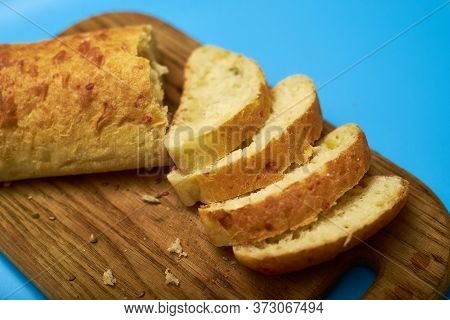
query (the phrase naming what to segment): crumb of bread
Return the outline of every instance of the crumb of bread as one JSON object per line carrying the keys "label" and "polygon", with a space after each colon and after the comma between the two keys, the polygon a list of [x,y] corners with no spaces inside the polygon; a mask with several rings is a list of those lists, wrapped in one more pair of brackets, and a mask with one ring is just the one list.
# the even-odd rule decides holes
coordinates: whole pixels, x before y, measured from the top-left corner
{"label": "crumb of bread", "polygon": [[51,221],[55,221],[56,219],[56,217],[51,215],[47,217],[49,218],[48,219]]}
{"label": "crumb of bread", "polygon": [[90,237],[89,242],[93,244],[97,243],[98,241],[97,237],[94,236],[94,234],[91,234]]}
{"label": "crumb of bread", "polygon": [[349,233],[343,245],[343,247],[346,247],[349,243],[351,241],[352,237],[353,234],[351,233]]}
{"label": "crumb of bread", "polygon": [[103,275],[103,282],[105,285],[114,286],[116,285],[117,280],[114,276],[111,270],[112,269],[109,269],[105,271]]}
{"label": "crumb of bread", "polygon": [[172,284],[176,286],[179,286],[179,279],[174,276],[170,271],[168,268],[166,268],[165,273],[165,281],[166,285],[168,285]]}
{"label": "crumb of bread", "polygon": [[189,255],[185,252],[184,251],[179,238],[176,238],[176,239],[167,249],[168,252],[177,254],[179,258],[183,257],[187,257]]}
{"label": "crumb of bread", "polygon": [[169,191],[165,191],[159,194],[158,195],[157,197],[158,199],[168,195],[170,194]]}
{"label": "crumb of bread", "polygon": [[40,214],[35,212],[31,214],[31,217],[34,219],[39,219],[40,218]]}
{"label": "crumb of bread", "polygon": [[222,259],[227,262],[229,262],[230,265],[233,266],[237,265],[237,262],[231,258],[225,257],[227,256],[222,256]]}
{"label": "crumb of bread", "polygon": [[10,187],[11,186],[11,182],[7,181],[8,182],[3,182],[3,186],[6,187]]}
{"label": "crumb of bread", "polygon": [[33,198],[30,194],[27,198],[29,200],[31,200]]}
{"label": "crumb of bread", "polygon": [[151,204],[159,204],[160,202],[161,201],[157,198],[153,196],[149,195],[144,195],[142,198],[143,201]]}
{"label": "crumb of bread", "polygon": [[158,74],[161,76],[166,74],[170,72],[169,71],[167,67],[163,65],[161,65],[158,63],[154,63],[154,65],[153,65]]}
{"label": "crumb of bread", "polygon": [[76,278],[74,275],[69,275],[67,279],[70,283],[71,282],[77,279]]}

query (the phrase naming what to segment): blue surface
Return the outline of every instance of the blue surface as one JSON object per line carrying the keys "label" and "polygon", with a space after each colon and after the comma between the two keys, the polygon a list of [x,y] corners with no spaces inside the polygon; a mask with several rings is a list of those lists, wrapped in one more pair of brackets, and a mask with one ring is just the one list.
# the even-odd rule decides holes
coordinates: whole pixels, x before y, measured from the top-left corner
{"label": "blue surface", "polygon": [[366,266],[356,265],[351,268],[345,272],[326,297],[326,299],[332,300],[334,299],[345,300],[343,299],[352,300],[360,299],[364,294],[376,278],[376,274],[374,270]]}
{"label": "blue surface", "polygon": [[[108,1],[92,0],[88,2],[47,0],[39,1],[4,1],[24,16],[52,34],[58,33],[75,22],[88,16],[108,11],[125,10],[145,12],[164,19],[204,43],[213,43],[245,54],[259,61],[272,85],[292,73],[305,73],[312,77],[319,88],[319,94],[325,118],[337,125],[349,122],[359,123],[367,134],[371,147],[423,180],[442,200],[448,208],[450,201],[449,180],[450,147],[449,140],[450,89],[450,4],[413,28],[407,29],[445,1],[439,0],[405,1],[248,1],[196,1],[126,1]],[[33,41],[50,37],[46,33],[3,5],[0,1],[0,42]],[[5,259],[0,257],[0,298],[9,293],[12,287],[23,282],[19,274]],[[29,287],[17,292],[14,298],[39,298],[37,291]],[[378,47],[406,29],[409,31],[375,52]],[[350,69],[346,69],[371,52],[374,53]],[[328,82],[344,70],[348,71],[332,81]],[[350,283],[346,291],[353,289]]]}
{"label": "blue surface", "polygon": [[1,252],[0,255],[0,299],[12,299],[16,300],[25,299],[46,299],[46,297],[12,264]]}

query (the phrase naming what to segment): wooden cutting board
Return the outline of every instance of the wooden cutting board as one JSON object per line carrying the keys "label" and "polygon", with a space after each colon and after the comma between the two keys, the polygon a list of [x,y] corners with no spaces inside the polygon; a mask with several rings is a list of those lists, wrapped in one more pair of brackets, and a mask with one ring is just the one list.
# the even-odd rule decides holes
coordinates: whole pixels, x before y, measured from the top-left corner
{"label": "wooden cutting board", "polygon": [[[303,299],[323,297],[343,273],[354,264],[368,264],[377,271],[377,279],[363,297],[370,299],[440,298],[448,286],[449,256],[449,217],[443,204],[423,183],[391,162],[374,152],[370,174],[398,174],[411,182],[411,193],[405,208],[391,224],[369,240],[330,262],[304,271],[281,276],[264,276],[237,265],[229,249],[212,247],[203,233],[195,209],[187,209],[179,201],[165,178],[164,172],[154,171],[144,175],[135,171],[43,179],[15,182],[10,187],[0,188],[0,248],[48,297],[56,299],[120,299],[124,298],[207,299]],[[178,103],[182,85],[183,65],[190,53],[199,43],[160,20],[134,13],[114,13],[91,18],[70,28],[65,34],[107,27],[146,23],[154,25],[163,62],[170,70],[166,85],[167,101],[173,112]],[[178,236],[189,257],[179,259],[165,250]],[[141,197],[145,194],[157,194],[169,191],[160,205],[143,204]],[[110,267],[117,279],[116,287],[103,286],[102,274]],[[180,279],[180,287],[166,285],[164,273],[167,267]],[[90,234],[98,235],[98,242],[94,244],[89,242]],[[327,123],[327,131],[333,128]]]}

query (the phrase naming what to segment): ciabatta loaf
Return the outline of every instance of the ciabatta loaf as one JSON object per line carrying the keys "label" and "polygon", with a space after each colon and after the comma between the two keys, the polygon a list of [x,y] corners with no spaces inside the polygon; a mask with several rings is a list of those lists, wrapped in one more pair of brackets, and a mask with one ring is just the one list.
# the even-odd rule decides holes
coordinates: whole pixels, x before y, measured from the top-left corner
{"label": "ciabatta loaf", "polygon": [[282,179],[258,191],[242,197],[203,206],[199,208],[200,217],[205,230],[213,244],[218,246],[246,244],[267,238],[312,222],[316,219],[319,213],[331,207],[339,197],[358,183],[369,168],[370,156],[370,151],[364,134],[356,124],[347,124],[336,129],[324,137],[317,147],[310,161],[286,174]]}
{"label": "ciabatta loaf", "polygon": [[292,163],[303,164],[312,154],[311,144],[320,137],[322,126],[322,116],[314,84],[308,77],[300,75],[295,75],[282,80],[272,91],[273,102],[271,114],[264,127],[255,135],[251,144],[244,148],[236,150],[204,169],[185,174],[178,170],[174,170],[167,175],[168,179],[185,205],[192,205],[199,201],[206,203],[221,201],[236,197],[263,187],[282,178],[284,172]]}
{"label": "ciabatta loaf", "polygon": [[233,248],[236,257],[240,263],[260,272],[271,274],[284,273],[303,269],[331,259],[340,253],[351,248],[374,234],[391,221],[405,204],[407,198],[408,182],[396,176],[374,176],[365,178],[361,183],[349,191],[330,209],[321,213],[318,221],[293,231],[289,231],[279,236],[261,241],[254,245],[242,246],[237,246]]}
{"label": "ciabatta loaf", "polygon": [[25,44],[0,45],[0,180],[14,180],[27,178],[100,172],[167,165],[169,158],[164,148],[163,142],[168,124],[167,108],[163,106],[163,93],[161,75],[168,70],[157,63],[153,49],[155,45],[150,26],[131,26],[71,35],[37,43]]}
{"label": "ciabatta loaf", "polygon": [[256,63],[240,54],[236,54],[214,46],[202,46],[194,51],[188,59],[185,69],[185,83],[180,105],[174,117],[164,144],[177,167],[181,172],[190,172],[204,167],[223,157],[241,145],[243,141],[250,139],[265,122],[270,114],[270,92],[263,73]]}

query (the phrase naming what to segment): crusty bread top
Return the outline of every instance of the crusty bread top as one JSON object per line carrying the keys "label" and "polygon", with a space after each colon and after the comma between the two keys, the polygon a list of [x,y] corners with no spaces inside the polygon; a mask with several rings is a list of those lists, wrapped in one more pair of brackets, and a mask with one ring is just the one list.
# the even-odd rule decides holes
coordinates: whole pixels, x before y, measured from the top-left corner
{"label": "crusty bread top", "polygon": [[259,66],[252,60],[242,55],[231,52],[215,46],[205,45],[194,50],[187,61],[185,69],[185,81],[180,105],[175,114],[165,140],[165,144],[168,151],[178,168],[184,172],[190,172],[203,167],[222,157],[233,150],[241,144],[243,140],[250,138],[248,132],[254,133],[263,125],[270,112],[269,90],[263,73]]}
{"label": "crusty bread top", "polygon": [[200,170],[185,174],[178,170],[173,170],[166,176],[185,205],[192,205],[199,201],[208,203],[230,199],[263,187],[281,178],[283,171],[293,163],[300,164],[309,159],[312,152],[311,144],[320,137],[322,126],[322,118],[314,83],[307,77],[303,75],[293,75],[283,80],[275,86],[272,92],[273,101],[271,114],[265,124],[253,138],[251,143],[246,147],[237,149],[218,161]]}
{"label": "crusty bread top", "polygon": [[160,76],[167,70],[156,63],[151,48],[154,44],[149,24],[103,30],[60,37],[52,40],[29,44],[0,45],[0,142],[0,180],[20,179],[28,177],[117,170],[136,167],[139,163],[137,158],[138,148],[149,158],[149,165],[163,165],[168,161],[161,144],[168,124],[166,108],[162,107],[163,92]]}
{"label": "crusty bread top", "polygon": [[[336,205],[320,215],[317,221],[292,231],[288,231],[275,237],[258,242],[253,245],[237,246],[233,248],[235,254],[238,260],[251,268],[268,273],[276,273],[297,270],[332,258],[340,252],[349,248],[377,231],[393,218],[403,206],[407,195],[408,181],[396,176],[374,176],[367,177],[356,186],[339,199]],[[353,236],[356,237],[350,245]]]}

